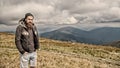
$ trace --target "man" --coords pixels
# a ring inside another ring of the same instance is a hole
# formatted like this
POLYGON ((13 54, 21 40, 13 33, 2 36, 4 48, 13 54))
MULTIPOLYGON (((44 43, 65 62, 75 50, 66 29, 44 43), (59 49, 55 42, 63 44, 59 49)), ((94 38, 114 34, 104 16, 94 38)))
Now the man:
POLYGON ((16 30, 15 39, 15 43, 17 48, 20 53, 20 68, 28 68, 28 64, 30 63, 30 68, 36 68, 37 66, 37 52, 36 51, 39 47, 39 42, 38 33, 36 27, 33 22, 34 16, 30 13, 26 13, 24 18, 19 21, 19 26, 17 26, 16 30))

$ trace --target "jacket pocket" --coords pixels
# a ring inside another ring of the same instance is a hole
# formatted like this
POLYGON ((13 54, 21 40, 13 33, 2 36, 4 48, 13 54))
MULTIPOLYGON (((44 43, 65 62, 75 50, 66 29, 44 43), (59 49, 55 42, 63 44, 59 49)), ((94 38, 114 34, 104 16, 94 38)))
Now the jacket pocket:
POLYGON ((28 42, 26 39, 22 39, 21 43, 24 50, 28 52, 29 51, 28 42))

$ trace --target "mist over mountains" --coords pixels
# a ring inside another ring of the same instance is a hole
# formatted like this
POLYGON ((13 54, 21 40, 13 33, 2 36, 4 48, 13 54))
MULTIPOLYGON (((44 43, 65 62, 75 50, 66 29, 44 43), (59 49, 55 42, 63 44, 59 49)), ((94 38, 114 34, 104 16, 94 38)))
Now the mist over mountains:
POLYGON ((120 40, 120 35, 119 37, 120 33, 120 28, 112 27, 104 27, 91 30, 92 31, 87 31, 72 27, 65 27, 52 31, 43 33, 39 36, 52 39, 65 41, 78 42, 84 43, 95 44, 105 44, 113 42, 118 41, 120 40))

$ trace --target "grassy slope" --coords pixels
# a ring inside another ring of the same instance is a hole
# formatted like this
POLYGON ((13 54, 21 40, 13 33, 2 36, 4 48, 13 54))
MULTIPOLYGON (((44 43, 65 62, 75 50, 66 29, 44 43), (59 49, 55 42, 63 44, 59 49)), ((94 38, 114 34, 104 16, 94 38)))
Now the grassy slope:
MULTIPOLYGON (((36 52, 38 53, 38 68, 120 68, 120 48, 111 47, 105 46, 99 46, 87 44, 82 43, 78 43, 64 42, 58 41, 42 38, 40 39, 41 49, 41 50, 36 52)), ((15 46, 14 39, 14 35, 6 33, 0 33, 0 68, 19 68, 19 55, 18 51, 15 46)))

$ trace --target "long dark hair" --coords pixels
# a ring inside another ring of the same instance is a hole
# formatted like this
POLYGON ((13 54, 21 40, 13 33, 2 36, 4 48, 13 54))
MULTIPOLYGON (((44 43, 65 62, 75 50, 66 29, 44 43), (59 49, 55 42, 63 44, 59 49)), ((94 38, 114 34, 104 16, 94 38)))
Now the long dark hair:
POLYGON ((22 21, 25 22, 25 18, 23 18, 18 21, 20 22, 22 21))
POLYGON ((33 14, 29 13, 26 13, 24 18, 25 20, 28 16, 32 16, 34 18, 33 14))

